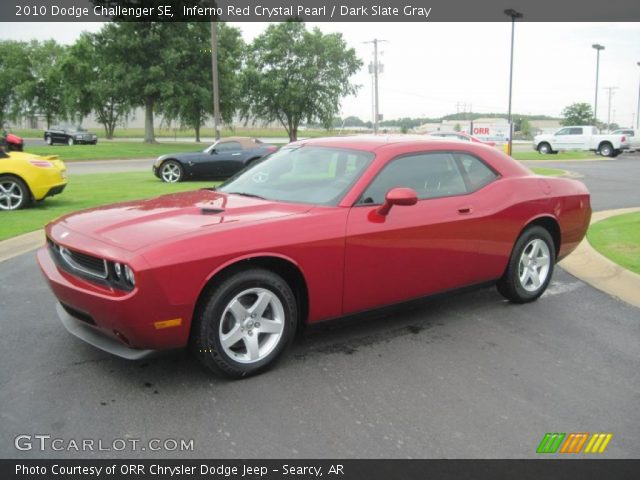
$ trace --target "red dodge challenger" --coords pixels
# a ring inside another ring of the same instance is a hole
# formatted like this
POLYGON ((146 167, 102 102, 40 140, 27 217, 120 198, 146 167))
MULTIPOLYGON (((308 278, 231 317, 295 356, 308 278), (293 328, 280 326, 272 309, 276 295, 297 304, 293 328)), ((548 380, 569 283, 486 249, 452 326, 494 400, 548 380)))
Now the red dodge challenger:
POLYGON ((342 137, 294 142, 218 187, 101 207, 68 215, 46 226, 47 244, 37 252, 40 266, 59 303, 57 310, 64 326, 74 335, 99 348, 128 359, 139 359, 157 351, 189 346, 208 368, 231 377, 243 377, 266 369, 282 354, 301 325, 341 317, 464 287, 494 283, 502 295, 516 304, 536 300, 549 285, 555 263, 572 251, 585 236, 591 213, 589 193, 583 184, 573 179, 539 177, 500 151, 481 144, 446 140, 375 137, 342 137))

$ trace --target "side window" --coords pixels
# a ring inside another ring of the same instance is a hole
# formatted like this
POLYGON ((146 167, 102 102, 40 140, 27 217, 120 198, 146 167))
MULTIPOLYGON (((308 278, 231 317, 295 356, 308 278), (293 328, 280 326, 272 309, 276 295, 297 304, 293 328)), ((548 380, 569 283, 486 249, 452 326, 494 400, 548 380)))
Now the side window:
POLYGON ((460 140, 469 142, 470 140, 470 139, 462 135, 456 135, 455 137, 460 140))
POLYGON ((575 127, 570 129, 570 134, 573 135, 582 135, 583 131, 584 130, 580 127, 575 127))
POLYGON ((218 152, 237 151, 242 149, 242 148, 239 142, 231 141, 227 142, 222 142, 216 145, 215 150, 218 152))
POLYGON ((462 168, 463 174, 467 183, 469 192, 475 191, 494 181, 498 177, 496 173, 480 160, 473 156, 465 154, 456 154, 455 156, 462 168))
POLYGON ((570 130, 571 129, 565 128, 564 128, 560 130, 554 135, 568 135, 570 130))
POLYGON ((468 193, 467 189, 453 154, 447 153, 424 153, 400 157, 388 163, 364 192, 359 203, 364 204, 383 204, 386 193, 391 189, 397 187, 409 187, 416 191, 419 199, 437 198, 468 193))

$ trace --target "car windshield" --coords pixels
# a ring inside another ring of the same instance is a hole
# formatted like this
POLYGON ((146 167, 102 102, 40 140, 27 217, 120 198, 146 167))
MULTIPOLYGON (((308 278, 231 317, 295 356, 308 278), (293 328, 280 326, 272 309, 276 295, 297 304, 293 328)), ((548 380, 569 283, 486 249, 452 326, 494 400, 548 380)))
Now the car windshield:
POLYGON ((325 205, 336 205, 375 157, 373 153, 353 150, 312 146, 304 147, 285 147, 249 169, 242 171, 219 187, 218 191, 279 201, 325 205))

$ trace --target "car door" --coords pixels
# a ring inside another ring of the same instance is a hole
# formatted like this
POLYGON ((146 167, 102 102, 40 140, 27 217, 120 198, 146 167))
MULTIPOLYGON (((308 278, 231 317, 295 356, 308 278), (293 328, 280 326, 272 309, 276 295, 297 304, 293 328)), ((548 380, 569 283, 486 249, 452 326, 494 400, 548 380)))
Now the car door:
POLYGON ((204 152, 202 156, 197 160, 192 168, 195 175, 204 177, 208 176, 211 177, 224 176, 229 169, 229 163, 235 162, 237 158, 242 155, 242 148, 239 142, 235 141, 228 141, 222 140, 215 144, 214 148, 204 152))
POLYGON ((587 140, 583 127, 571 127, 569 130, 569 134, 567 140, 568 145, 567 150, 588 150, 589 146, 587 140))
POLYGON ((492 237, 495 233, 485 223, 485 217, 495 211, 482 191, 500 177, 478 158, 466 153, 454 152, 432 152, 404 155, 389 162, 364 191, 358 203, 350 209, 346 230, 345 255, 345 281, 343 305, 344 313, 352 313, 485 281, 499 276, 500 265, 495 262, 496 252, 492 237), (418 203, 412 206, 394 206, 386 216, 377 215, 376 211, 389 190, 395 187, 410 187, 418 193, 418 203))
POLYGON ((552 144, 552 150, 565 150, 570 148, 571 142, 570 128, 563 128, 555 133, 551 140, 552 144))

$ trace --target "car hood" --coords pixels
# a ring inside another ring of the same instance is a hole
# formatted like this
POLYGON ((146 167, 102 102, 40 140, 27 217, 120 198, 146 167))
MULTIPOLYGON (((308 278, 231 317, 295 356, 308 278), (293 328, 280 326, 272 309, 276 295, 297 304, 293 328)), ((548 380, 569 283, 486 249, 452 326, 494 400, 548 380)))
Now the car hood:
POLYGON ((57 240, 65 237, 64 231, 69 230, 127 250, 132 251, 176 237, 223 228, 235 228, 250 222, 264 221, 307 212, 313 207, 309 205, 282 203, 203 189, 195 191, 168 195, 146 200, 128 202, 95 208, 64 216, 53 224, 51 228, 52 237, 57 240))

